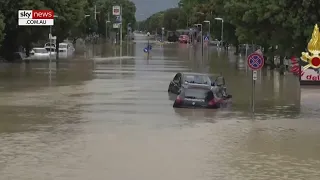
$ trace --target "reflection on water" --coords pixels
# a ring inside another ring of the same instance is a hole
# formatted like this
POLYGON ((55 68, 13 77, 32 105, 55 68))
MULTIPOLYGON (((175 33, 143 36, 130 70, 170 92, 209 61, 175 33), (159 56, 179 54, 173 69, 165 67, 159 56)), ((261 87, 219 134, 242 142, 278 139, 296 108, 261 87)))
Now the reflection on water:
MULTIPOLYGON (((110 63, 97 64, 87 61, 60 63, 58 67, 54 65, 50 76, 47 63, 32 63, 28 65, 0 65, 0 116, 0 169, 1 179, 31 179, 36 180, 51 179, 60 180, 119 179, 160 180, 166 179, 203 180, 211 179, 228 180, 232 179, 243 180, 300 179, 317 180, 320 176, 319 133, 317 89, 301 89, 302 95, 296 78, 290 75, 280 76, 275 72, 262 71, 256 86, 256 102, 257 112, 255 120, 251 119, 250 108, 251 86, 250 72, 246 70, 243 60, 222 51, 217 51, 212 46, 208 57, 206 49, 204 58, 199 57, 199 50, 194 50, 187 46, 175 44, 160 46, 155 43, 149 60, 142 51, 146 44, 145 37, 137 37, 130 53, 135 59, 110 63), (168 96, 167 89, 169 83, 177 71, 221 72, 226 78, 228 89, 233 96, 233 105, 229 108, 212 110, 206 109, 173 109, 172 105, 175 95, 168 96)), ((97 52, 97 56, 113 55, 112 48, 105 51, 97 52)))

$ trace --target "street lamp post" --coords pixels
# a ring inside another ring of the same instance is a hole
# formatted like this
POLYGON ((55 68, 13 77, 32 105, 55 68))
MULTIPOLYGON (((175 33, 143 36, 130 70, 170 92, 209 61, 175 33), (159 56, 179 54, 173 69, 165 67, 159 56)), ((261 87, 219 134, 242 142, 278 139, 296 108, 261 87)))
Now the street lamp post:
POLYGON ((164 32, 165 28, 163 26, 162 28, 161 35, 162 33, 161 39, 162 44, 164 40, 164 32))
MULTIPOLYGON (((51 63, 52 61, 51 56, 52 52, 51 54, 52 50, 52 48, 51 47, 53 43, 52 42, 52 26, 50 26, 49 33, 49 41, 50 45, 49 54, 49 67, 51 72, 51 63)), ((54 18, 58 18, 58 15, 54 15, 54 18)))
POLYGON ((131 38, 130 30, 131 32, 131 23, 128 23, 127 26, 127 56, 129 56, 129 40, 130 42, 129 37, 130 36, 131 38))
POLYGON ((211 38, 211 31, 210 33, 211 26, 211 22, 207 20, 205 20, 204 23, 208 23, 208 28, 209 38, 209 42, 211 38))
POLYGON ((203 39, 203 31, 202 24, 196 24, 194 25, 198 27, 199 26, 200 26, 201 36, 201 44, 202 56, 203 58, 204 52, 203 39))
POLYGON ((147 32, 148 39, 147 46, 148 51, 147 52, 147 56, 148 54, 147 58, 149 59, 150 53, 150 41, 149 43, 150 35, 150 34, 151 33, 147 32))
POLYGON ((209 20, 205 20, 204 23, 208 23, 208 28, 209 38, 208 42, 209 41, 207 45, 207 57, 209 60, 209 48, 211 37, 211 31, 210 33, 211 29, 210 31, 211 27, 211 22, 209 20))
POLYGON ((106 42, 108 42, 108 23, 112 22, 108 20, 106 22, 106 42))
POLYGON ((122 31, 123 26, 122 19, 122 10, 123 10, 122 6, 120 6, 120 10, 121 14, 120 15, 120 21, 121 19, 120 23, 121 21, 120 26, 120 33, 119 31, 120 35, 120 57, 122 57, 122 45, 123 47, 122 43, 123 45, 122 40, 123 42, 122 31))
POLYGON ((224 22, 223 18, 221 18, 217 17, 217 18, 214 19, 216 20, 220 20, 222 22, 221 31, 221 42, 223 42, 223 34, 224 28, 223 30, 224 22))

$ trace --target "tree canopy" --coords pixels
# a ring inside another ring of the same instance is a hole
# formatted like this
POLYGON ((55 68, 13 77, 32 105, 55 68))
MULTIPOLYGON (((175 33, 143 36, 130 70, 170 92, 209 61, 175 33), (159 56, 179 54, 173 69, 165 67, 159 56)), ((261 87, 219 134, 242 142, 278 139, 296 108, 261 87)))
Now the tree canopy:
MULTIPOLYGON (((69 1, 61 0, 9 0, 0 0, 0 37, 1 55, 6 57, 16 51, 21 47, 28 49, 31 47, 32 43, 48 39, 49 30, 49 26, 18 26, 18 15, 17 17, 18 10, 52 9, 56 16, 54 22, 54 26, 52 26, 52 32, 54 36, 57 36, 57 44, 67 38, 75 39, 85 37, 93 33, 99 34, 106 37, 106 21, 109 20, 113 23, 115 18, 112 14, 112 5, 120 5, 122 8, 122 20, 124 33, 126 33, 126 27, 129 23, 133 25, 136 23, 135 16, 136 8, 134 3, 129 0, 67 0, 69 1), (95 5, 98 13, 95 18, 94 9, 95 5)), ((108 29, 112 31, 116 29, 108 29)))
POLYGON ((164 26, 169 27, 173 30, 179 28, 187 28, 186 23, 190 27, 196 23, 203 23, 204 19, 211 22, 211 33, 214 38, 220 39, 221 31, 221 22, 214 19, 218 17, 224 19, 224 40, 234 44, 243 43, 253 43, 261 45, 265 47, 272 47, 277 46, 279 51, 284 55, 286 54, 299 53, 305 48, 308 40, 311 36, 313 26, 320 20, 320 11, 319 9, 320 1, 314 0, 305 1, 303 0, 267 0, 263 1, 259 0, 180 0, 178 7, 174 9, 177 14, 171 16, 171 20, 163 18, 162 22, 160 18, 168 16, 173 12, 169 10, 155 14, 144 21, 140 23, 141 27, 149 31, 153 31, 157 28, 164 26))

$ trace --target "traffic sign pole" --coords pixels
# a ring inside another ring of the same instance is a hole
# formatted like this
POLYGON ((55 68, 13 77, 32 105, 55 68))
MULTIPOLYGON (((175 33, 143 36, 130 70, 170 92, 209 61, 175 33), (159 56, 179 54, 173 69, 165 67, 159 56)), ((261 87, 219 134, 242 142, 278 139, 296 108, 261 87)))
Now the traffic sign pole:
POLYGON ((252 111, 254 114, 255 110, 255 88, 257 77, 257 72, 258 71, 254 70, 252 72, 252 111))
POLYGON ((150 54, 149 50, 150 52, 150 42, 149 41, 150 37, 150 33, 149 32, 147 33, 148 39, 148 40, 147 46, 148 50, 147 54, 148 53, 147 59, 149 60, 150 54))
POLYGON ((248 66, 252 71, 252 104, 251 102, 252 108, 252 113, 256 112, 255 111, 255 88, 257 77, 257 71, 261 69, 264 65, 264 59, 261 53, 255 52, 248 56, 247 61, 248 66))

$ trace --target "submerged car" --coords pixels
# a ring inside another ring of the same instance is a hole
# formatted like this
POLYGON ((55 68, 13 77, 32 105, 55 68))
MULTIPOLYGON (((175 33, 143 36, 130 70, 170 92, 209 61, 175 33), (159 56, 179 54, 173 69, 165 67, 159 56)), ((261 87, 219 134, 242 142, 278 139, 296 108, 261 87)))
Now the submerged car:
POLYGON ((49 52, 44 48, 33 48, 30 52, 30 59, 39 60, 48 60, 50 56, 49 52))
POLYGON ((192 84, 194 85, 189 85, 188 88, 183 88, 179 94, 176 98, 173 105, 174 108, 207 108, 214 109, 219 108, 225 103, 225 99, 221 97, 218 97, 216 93, 212 90, 210 85, 200 85, 192 84))
POLYGON ((168 92, 175 94, 179 94, 181 89, 181 88, 185 87, 189 84, 200 84, 209 85, 210 87, 211 82, 208 76, 209 75, 197 73, 191 73, 187 72, 187 73, 180 72, 176 74, 173 79, 170 83, 168 88, 168 92))
POLYGON ((173 79, 170 83, 168 88, 168 92, 175 94, 179 94, 181 90, 182 89, 188 87, 188 85, 197 84, 206 85, 211 87, 211 89, 215 88, 216 89, 217 88, 224 98, 231 98, 232 96, 228 94, 226 89, 224 76, 212 74, 193 73, 189 72, 183 73, 184 72, 180 72, 175 75, 173 79))

